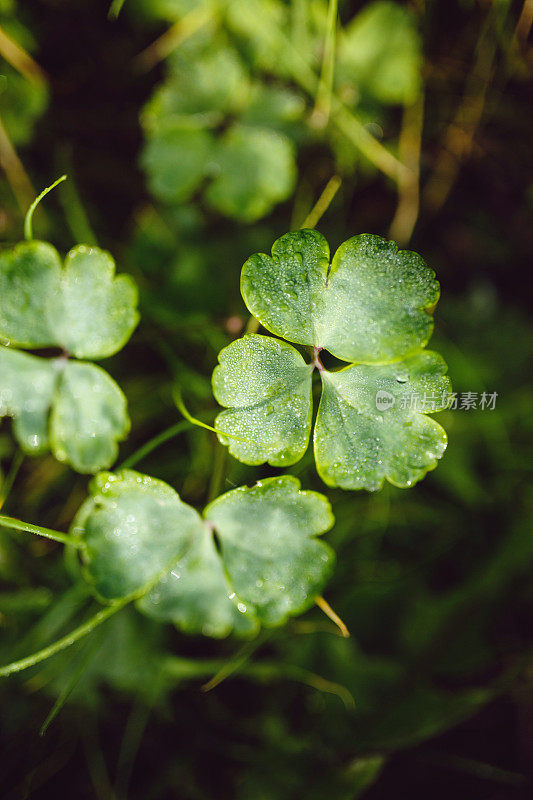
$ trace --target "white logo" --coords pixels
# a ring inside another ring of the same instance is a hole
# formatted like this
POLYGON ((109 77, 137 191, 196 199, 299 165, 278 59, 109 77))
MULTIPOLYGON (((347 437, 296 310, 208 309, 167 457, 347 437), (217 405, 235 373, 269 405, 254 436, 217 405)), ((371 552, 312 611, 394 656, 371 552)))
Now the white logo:
POLYGON ((375 402, 376 404, 376 408, 380 411, 385 411, 393 407, 395 403, 395 399, 394 395, 384 390, 379 390, 376 394, 375 402))

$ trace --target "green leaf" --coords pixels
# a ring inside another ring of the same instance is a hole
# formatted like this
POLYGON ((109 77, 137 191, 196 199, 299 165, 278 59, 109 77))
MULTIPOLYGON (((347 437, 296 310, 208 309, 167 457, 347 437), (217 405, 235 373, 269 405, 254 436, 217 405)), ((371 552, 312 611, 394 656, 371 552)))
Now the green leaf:
POLYGON ((95 247, 79 246, 68 252, 61 278, 61 299, 58 307, 54 309, 55 325, 57 340, 65 350, 80 359, 99 359, 108 357, 119 351, 126 344, 138 322, 139 317, 136 309, 138 298, 137 288, 130 275, 115 276, 115 263, 109 254, 95 247))
POLYGON ((294 342, 326 349, 342 360, 372 363, 397 360, 424 346, 431 336, 433 325, 429 312, 435 305, 439 296, 439 288, 434 273, 415 252, 398 250, 395 244, 379 237, 365 234, 353 237, 339 247, 330 264, 328 243, 317 231, 304 230, 286 234, 274 243, 271 257, 265 254, 254 255, 244 264, 241 280, 241 290, 248 308, 268 330, 294 342))
POLYGON ((82 551, 86 576, 99 596, 108 600, 137 595, 139 609, 152 618, 173 623, 186 632, 222 637, 233 631, 241 636, 255 633, 260 622, 266 625, 280 625, 290 616, 304 611, 321 591, 333 568, 334 555, 331 549, 316 538, 331 527, 334 521, 329 502, 322 494, 300 490, 300 482, 292 476, 268 479, 251 488, 242 487, 222 495, 205 509, 203 521, 191 507, 181 502, 174 490, 162 482, 128 470, 115 474, 101 473, 90 484, 91 497, 84 503, 73 522, 72 533, 83 538, 86 546, 82 551))
POLYGON ((0 254, 0 338, 12 346, 37 348, 58 345, 54 329, 54 315, 60 296, 61 261, 58 252, 49 244, 39 241, 20 244, 0 254))
POLYGON ((201 530, 202 522, 196 511, 181 501, 177 493, 163 482, 126 469, 116 474, 102 473, 92 480, 90 486, 91 497, 84 503, 76 516, 71 529, 73 534, 82 537, 86 546, 83 553, 85 575, 98 595, 106 601, 143 594, 185 553, 193 536, 201 530))
POLYGON ((207 165, 212 158, 215 144, 212 134, 203 128, 187 124, 157 133, 148 140, 142 155, 142 166, 147 172, 150 191, 159 199, 167 203, 180 203, 189 198, 199 186, 206 173, 207 165))
POLYGON ((37 348, 57 346, 81 358, 104 358, 118 351, 129 338, 138 321, 136 288, 130 276, 114 277, 114 262, 108 254, 98 249, 80 246, 70 251, 62 268, 59 254, 52 246, 43 242, 32 241, 20 244, 0 256, 0 338, 12 346, 37 348))
POLYGON ((187 634, 200 634, 216 637, 224 637, 233 631, 238 635, 247 635, 257 631, 257 621, 249 614, 244 613, 237 608, 239 602, 228 581, 223 564, 215 546, 212 531, 205 525, 195 535, 192 545, 186 554, 138 603, 138 608, 149 616, 160 621, 172 622, 187 634))
POLYGON ((253 222, 266 214, 278 203, 284 200, 292 193, 296 179, 296 169, 294 148, 289 139, 280 133, 270 130, 239 125, 235 125, 223 136, 219 146, 217 161, 219 173, 207 190, 206 197, 209 204, 225 215, 247 222, 253 222))
POLYGON ((104 370, 92 364, 69 361, 65 363, 58 386, 52 409, 50 425, 50 437, 55 458, 70 464, 80 473, 93 473, 112 464, 115 460, 118 452, 118 442, 126 437, 130 428, 126 399, 117 384, 104 370))
POLYGON ((334 522, 329 501, 319 493, 300 490, 300 483, 293 475, 264 480, 252 488, 241 487, 218 498, 205 509, 205 517, 214 527, 221 545, 223 562, 233 588, 242 603, 241 610, 253 613, 264 625, 281 625, 291 615, 300 613, 307 609, 321 592, 334 566, 334 552, 316 537, 330 528, 334 522))
POLYGON ((251 256, 242 267, 241 292, 250 312, 270 331, 300 345, 313 346, 315 359, 307 366, 295 349, 277 340, 258 336, 243 338, 223 350, 213 376, 214 394, 219 403, 227 408, 217 419, 220 441, 229 446, 231 453, 245 463, 256 464, 266 461, 274 465, 295 463, 305 453, 311 422, 310 393, 311 371, 317 365, 322 377, 323 390, 314 436, 317 469, 325 483, 349 489, 379 489, 385 479, 400 487, 411 486, 436 466, 446 447, 446 432, 425 414, 447 407, 451 389, 444 362, 437 354, 423 352, 433 330, 431 313, 439 297, 439 284, 420 256, 410 251, 399 251, 394 243, 372 235, 357 235, 340 246, 330 263, 328 243, 315 230, 302 230, 286 234, 274 243, 271 256, 261 253, 251 256), (356 364, 339 371, 326 372, 318 357, 324 348, 338 358, 356 364), (422 396, 434 395, 436 402, 421 409, 422 396))
POLYGON ((424 351, 405 360, 388 365, 378 366, 361 365, 349 367, 338 372, 322 372, 323 390, 315 428, 314 441, 317 470, 326 484, 347 489, 380 489, 385 479, 398 487, 407 488, 423 478, 427 471, 433 469, 446 448, 447 438, 443 428, 419 409, 438 411, 447 406, 451 388, 444 361, 438 354, 424 351))
POLYGON ((36 455, 46 451, 49 445, 48 438, 48 417, 59 375, 56 362, 39 358, 35 356, 0 346, 0 417, 9 416, 14 418, 14 433, 23 451, 31 455, 36 455))
POLYGON ((410 104, 414 102, 420 89, 422 61, 421 43, 414 17, 408 9, 389 0, 380 0, 366 6, 345 28, 339 44, 339 78, 350 81, 382 103, 410 104))
POLYGON ((274 466, 290 465, 299 460, 307 449, 312 421, 312 407, 311 386, 312 369, 292 346, 273 338, 256 335, 249 335, 232 343, 219 354, 220 365, 213 372, 213 391, 218 402, 230 409, 218 415, 215 425, 217 429, 238 438, 218 436, 235 457, 249 464, 258 464, 267 461, 274 466))

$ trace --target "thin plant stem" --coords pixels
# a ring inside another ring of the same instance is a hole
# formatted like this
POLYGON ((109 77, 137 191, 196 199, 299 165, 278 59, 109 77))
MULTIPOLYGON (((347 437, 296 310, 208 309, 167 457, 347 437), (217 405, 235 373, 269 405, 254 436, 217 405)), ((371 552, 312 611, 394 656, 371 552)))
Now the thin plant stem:
POLYGON ((147 456, 154 450, 171 439, 183 432, 193 427, 193 424, 187 420, 181 420, 155 436, 146 443, 121 463, 118 469, 130 469, 147 456))
POLYGON ((16 453, 13 459, 8 473, 4 481, 0 490, 0 509, 2 508, 12 488, 24 459, 24 453, 19 449, 16 453))
POLYGON ((0 117, 0 166, 4 169, 7 179, 20 210, 24 212, 35 193, 31 182, 4 126, 0 117))
POLYGON ((6 665, 0 668, 0 677, 7 677, 13 674, 34 666, 67 648, 87 635, 113 615, 122 609, 132 598, 126 598, 116 601, 100 611, 73 631, 50 645, 25 658, 6 665))
POLYGON ((335 623, 341 632, 344 638, 350 638, 350 633, 347 627, 343 621, 322 596, 316 596, 315 601, 316 605, 335 623))
POLYGON ((43 85, 47 83, 45 72, 20 44, 10 37, 0 25, 0 53, 6 61, 24 77, 30 82, 43 85))
POLYGON ((52 190, 61 183, 67 179, 67 175, 63 175, 55 181, 48 187, 45 188, 35 199, 30 206, 26 214, 24 225, 24 235, 26 240, 30 241, 33 239, 32 222, 34 211, 42 199, 52 190))
POLYGON ((41 536, 82 550, 85 546, 84 542, 64 533, 40 526, 29 523, 4 515, 0 515, 0 526, 18 531, 27 532, 41 536))
POLYGON ((390 237, 403 246, 407 245, 411 237, 418 218, 420 205, 420 166, 424 112, 424 97, 421 93, 414 104, 404 109, 402 127, 399 140, 399 154, 402 161, 411 171, 399 176, 398 185, 399 194, 397 208, 389 230, 390 237))
POLYGON ((328 182, 322 193, 302 224, 300 228, 315 228, 318 223, 329 207, 341 185, 342 181, 340 176, 334 175, 328 182))
POLYGON ((335 66, 335 57, 338 11, 338 0, 329 0, 325 39, 321 73, 316 95, 315 106, 312 118, 315 123, 322 127, 326 126, 330 116, 335 66))
POLYGON ((190 11, 174 24, 154 42, 137 56, 136 63, 143 70, 148 71, 171 54, 175 49, 213 19, 213 12, 201 6, 190 11))
POLYGON ((241 438, 220 430, 203 422, 197 418, 193 417, 184 404, 180 390, 177 387, 174 391, 174 399, 179 410, 188 421, 194 425, 198 426, 222 436, 247 444, 252 443, 251 440, 241 438))

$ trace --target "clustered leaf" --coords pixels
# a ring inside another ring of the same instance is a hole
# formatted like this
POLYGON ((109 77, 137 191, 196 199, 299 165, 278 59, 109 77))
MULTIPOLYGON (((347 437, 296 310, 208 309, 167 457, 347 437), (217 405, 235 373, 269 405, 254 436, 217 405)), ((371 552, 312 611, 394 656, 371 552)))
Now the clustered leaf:
POLYGON ((142 157, 152 193, 165 203, 176 204, 188 199, 208 180, 204 195, 208 205, 225 215, 248 223, 258 219, 291 194, 297 177, 293 142, 274 124, 277 117, 280 123, 303 111, 301 104, 287 102, 287 92, 282 92, 279 98, 275 89, 269 89, 268 99, 274 112, 267 121, 257 114, 259 88, 252 82, 236 50, 217 38, 207 43, 201 42, 173 55, 169 60, 169 76, 157 90, 144 111, 143 118, 147 142, 142 157), (223 133, 218 132, 221 124, 231 117, 232 122, 223 133))
POLYGON ((212 379, 215 397, 225 409, 215 421, 220 438, 234 456, 247 463, 294 464, 307 449, 312 413, 311 372, 315 364, 320 370, 323 390, 313 439, 318 472, 327 484, 348 489, 379 489, 385 479, 400 487, 411 486, 436 465, 446 446, 446 433, 427 413, 447 407, 451 389, 444 362, 438 354, 424 351, 433 329, 432 313, 440 293, 434 273, 415 252, 399 251, 394 243, 373 235, 357 235, 341 245, 330 262, 329 246, 323 236, 313 229, 288 233, 273 244, 272 255, 254 254, 244 265, 241 278, 241 292, 248 308, 268 331, 297 344, 313 347, 315 355, 324 349, 351 366, 329 372, 317 359, 309 366, 292 346, 273 338, 257 335, 245 336, 222 351, 212 379))
POLYGON ((78 472, 93 472, 111 465, 116 457, 117 443, 127 435, 130 426, 124 394, 108 374, 96 365, 68 359, 68 354, 80 359, 98 359, 107 357, 120 350, 129 338, 138 321, 136 285, 128 275, 115 276, 115 264, 110 255, 98 248, 79 246, 69 252, 63 265, 56 249, 44 242, 32 241, 20 244, 0 255, 0 339, 4 346, 0 345, 0 416, 14 417, 14 432, 23 450, 31 454, 41 453, 51 448, 57 459, 71 464, 78 472), (42 358, 14 348, 24 348, 33 350, 54 347, 63 350, 64 355, 56 358, 42 358))
POLYGON ((298 480, 291 476, 267 479, 252 487, 241 487, 224 494, 207 506, 202 517, 192 508, 181 501, 177 493, 164 482, 124 469, 117 474, 103 473, 94 478, 90 486, 91 496, 82 506, 73 523, 72 533, 83 540, 84 573, 97 595, 107 601, 134 596, 140 610, 152 618, 173 623, 186 632, 221 637, 233 631, 241 636, 255 632, 260 624, 275 626, 310 606, 331 573, 335 556, 330 548, 316 537, 331 527, 334 521, 327 498, 315 492, 302 491, 298 480))

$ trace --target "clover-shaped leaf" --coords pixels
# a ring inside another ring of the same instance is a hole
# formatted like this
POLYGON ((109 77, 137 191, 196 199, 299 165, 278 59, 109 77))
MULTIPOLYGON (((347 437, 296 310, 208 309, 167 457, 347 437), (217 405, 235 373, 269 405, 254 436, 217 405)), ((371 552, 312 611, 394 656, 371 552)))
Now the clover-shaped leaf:
POLYGON ((120 389, 107 373, 94 365, 69 360, 66 355, 71 354, 78 358, 104 358, 117 352, 129 338, 138 320, 136 287, 129 275, 114 276, 115 266, 111 256, 97 248, 78 246, 69 252, 63 266, 55 248, 45 242, 29 241, 0 254, 0 339, 7 347, 0 345, 0 415, 14 417, 14 432, 23 450, 31 454, 43 452, 50 446, 55 456, 81 472, 95 472, 112 464, 117 455, 117 442, 125 437, 129 429, 126 401, 120 389), (38 349, 53 347, 62 348, 65 356, 47 359, 16 351, 15 347, 38 349))
POLYGON ((84 503, 73 522, 72 533, 81 538, 85 574, 98 596, 107 600, 138 595, 138 609, 157 620, 172 622, 185 632, 220 637, 232 632, 245 636, 256 631, 260 623, 271 626, 282 624, 289 616, 303 612, 321 591, 332 570, 334 559, 333 551, 316 537, 331 527, 334 521, 327 498, 317 493, 302 491, 298 480, 291 476, 268 479, 251 488, 242 487, 224 494, 205 508, 203 519, 165 483, 125 469, 117 474, 103 473, 91 481, 91 498, 84 503))
POLYGON ((271 87, 262 94, 251 80, 239 53, 219 36, 212 40, 199 39, 169 59, 169 73, 166 81, 156 91, 141 115, 147 141, 140 159, 152 193, 163 202, 173 204, 187 200, 206 183, 205 198, 208 204, 222 214, 246 222, 257 220, 290 195, 296 181, 296 163, 294 145, 284 131, 303 116, 304 104, 297 96, 271 87), (261 106, 270 103, 272 114, 266 114, 261 106))
POLYGON ((12 346, 27 348, 60 347, 77 358, 104 358, 114 354, 123 347, 138 322, 136 286, 129 275, 114 276, 115 265, 110 255, 95 247, 79 246, 70 251, 63 266, 55 248, 44 242, 32 241, 23 243, 0 255, 0 339, 12 346))
POLYGON ((164 482, 126 469, 116 474, 102 472, 92 480, 90 486, 91 497, 85 501, 74 519, 71 530, 73 535, 82 537, 85 546, 83 550, 84 573, 98 595, 107 601, 142 594, 186 552, 194 534, 201 530, 201 520, 196 511, 181 501, 177 493, 164 482))
POLYGON ((318 471, 326 483, 349 489, 378 489, 385 479, 404 488, 421 479, 443 454, 446 444, 445 431, 425 414, 447 407, 451 387, 444 363, 437 354, 423 352, 434 326, 430 314, 439 298, 439 286, 433 273, 416 253, 398 250, 395 244, 373 235, 355 236, 340 246, 330 263, 328 242, 316 231, 304 230, 287 234, 273 244, 272 256, 260 253, 249 258, 242 269, 241 288, 246 305, 266 329, 297 344, 312 346, 315 358, 308 366, 297 352, 281 341, 255 335, 242 338, 223 350, 212 378, 215 397, 225 408, 215 423, 221 441, 229 446, 231 453, 246 463, 292 464, 300 459, 308 444, 311 411, 310 368, 318 366, 324 389, 313 439, 318 471), (332 372, 325 370, 317 355, 324 349, 355 366, 332 372))

